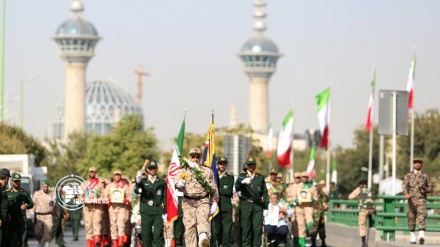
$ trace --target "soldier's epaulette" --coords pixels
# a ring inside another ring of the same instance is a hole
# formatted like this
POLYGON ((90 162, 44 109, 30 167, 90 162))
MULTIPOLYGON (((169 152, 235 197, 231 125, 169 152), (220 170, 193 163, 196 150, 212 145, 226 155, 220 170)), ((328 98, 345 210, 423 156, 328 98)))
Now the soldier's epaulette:
POLYGON ((20 191, 28 192, 28 190, 26 189, 22 189, 22 187, 20 191))
POLYGON ((11 190, 12 189, 9 188, 5 189, 5 192, 11 192, 11 190))

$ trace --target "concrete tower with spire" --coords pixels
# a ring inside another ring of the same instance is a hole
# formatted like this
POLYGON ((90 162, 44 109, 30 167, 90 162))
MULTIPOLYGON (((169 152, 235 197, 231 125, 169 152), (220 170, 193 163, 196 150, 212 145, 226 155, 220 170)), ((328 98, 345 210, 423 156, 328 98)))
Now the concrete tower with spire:
POLYGON ((65 61, 66 75, 64 121, 64 130, 63 132, 64 140, 67 140, 68 135, 73 132, 84 133, 86 129, 85 104, 85 92, 86 70, 87 64, 94 55, 94 49, 96 44, 100 39, 96 28, 82 17, 82 13, 85 9, 81 0, 73 0, 70 7, 71 17, 59 26, 53 38, 57 44, 58 48, 58 55, 65 61))
POLYGON ((267 133, 268 129, 269 114, 268 113, 268 87, 269 79, 275 71, 278 58, 283 55, 279 52, 275 43, 266 37, 265 33, 266 29, 266 25, 265 21, 266 15, 266 0, 254 0, 254 36, 245 43, 242 47, 239 56, 241 58, 243 70, 246 73, 250 80, 249 97, 249 119, 251 128, 257 133, 263 134, 267 133))

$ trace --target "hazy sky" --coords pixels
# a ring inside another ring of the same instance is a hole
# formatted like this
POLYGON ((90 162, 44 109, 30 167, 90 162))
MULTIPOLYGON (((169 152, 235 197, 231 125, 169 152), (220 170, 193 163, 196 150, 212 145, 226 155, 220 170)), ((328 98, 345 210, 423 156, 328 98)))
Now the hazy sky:
MULTIPOLYGON (((377 63, 377 89, 405 90, 415 43, 417 56, 415 107, 416 111, 439 107, 440 77, 440 1, 389 0, 349 1, 321 1, 268 0, 267 36, 275 42, 283 55, 278 61, 277 69, 269 84, 269 116, 277 133, 280 129, 283 117, 295 101, 295 132, 302 133, 309 128, 318 128, 317 109, 314 96, 332 84, 332 119, 330 133, 333 145, 352 146, 352 132, 365 123, 372 73, 372 64, 377 63)), ((134 95, 136 82, 134 70, 140 62, 152 76, 144 79, 144 91, 143 107, 146 126, 154 128, 163 148, 169 148, 179 129, 185 108, 187 109, 187 132, 207 133, 211 109, 215 110, 215 126, 228 126, 231 105, 237 106, 239 122, 248 123, 249 80, 242 70, 238 54, 242 45, 253 35, 253 0, 173 0, 85 0, 84 17, 95 25, 102 39, 96 46, 96 55, 89 63, 87 70, 87 81, 108 75, 134 95)), ((70 16, 68 0, 46 0, 42 1, 8 0, 6 9, 5 120, 19 124, 19 96, 20 81, 35 75, 35 80, 25 85, 25 130, 40 139, 49 134, 49 128, 55 106, 64 98, 65 71, 63 61, 57 56, 55 43, 52 38, 58 26, 70 16), (11 106, 11 115, 6 111, 11 106)))

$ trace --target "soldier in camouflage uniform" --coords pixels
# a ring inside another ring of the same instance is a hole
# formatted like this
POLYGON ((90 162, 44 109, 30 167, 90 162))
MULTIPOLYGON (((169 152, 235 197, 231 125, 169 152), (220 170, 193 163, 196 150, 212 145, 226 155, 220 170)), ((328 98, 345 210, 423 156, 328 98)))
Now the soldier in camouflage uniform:
POLYGON ((8 201, 7 194, 5 190, 5 188, 9 181, 9 177, 11 176, 9 169, 4 168, 0 170, 0 208, 1 212, 0 217, 0 247, 4 247, 8 246, 8 235, 6 231, 10 228, 8 225, 8 201))
POLYGON ((367 218, 369 218, 371 224, 372 220, 372 216, 375 212, 375 197, 374 193, 367 188, 367 180, 363 180, 359 182, 359 186, 354 189, 351 193, 348 198, 351 200, 358 198, 359 202, 359 213, 358 218, 359 232, 362 242, 362 247, 368 247, 366 236, 366 226, 367 218))
POLYGON ((34 212, 36 216, 35 232, 35 236, 39 243, 39 247, 49 246, 51 241, 51 231, 53 223, 52 212, 53 214, 54 200, 54 195, 53 191, 49 187, 49 180, 42 180, 42 189, 35 192, 33 196, 34 208, 34 212))
POLYGON ((273 168, 270 170, 269 177, 269 181, 266 182, 267 191, 269 196, 274 193, 280 195, 280 201, 283 202, 286 198, 286 188, 284 184, 280 181, 277 180, 278 173, 275 168, 273 168))
POLYGON ((411 244, 416 244, 415 227, 415 222, 417 216, 419 220, 419 244, 424 244, 424 234, 426 227, 425 219, 427 214, 426 201, 427 193, 430 193, 432 190, 432 185, 430 179, 427 174, 421 171, 423 165, 423 161, 419 158, 415 158, 413 162, 414 166, 414 171, 406 174, 404 180, 402 184, 402 190, 405 197, 408 201, 408 224, 410 232, 410 240, 411 244))
POLYGON ((326 243, 325 240, 326 236, 325 229, 325 213, 328 209, 329 196, 327 194, 325 188, 325 181, 321 180, 318 187, 317 191, 318 195, 318 200, 313 202, 314 211, 313 216, 314 223, 310 231, 311 233, 311 239, 312 243, 311 247, 316 247, 316 238, 318 234, 321 240, 321 247, 326 247, 326 243))
POLYGON ((12 188, 5 189, 8 196, 9 206, 8 210, 11 217, 10 225, 9 238, 11 239, 10 246, 25 247, 27 246, 27 223, 26 210, 33 208, 34 205, 30 195, 29 191, 21 188, 21 175, 17 173, 12 173, 12 188))
POLYGON ((199 164, 201 153, 199 149, 194 148, 189 151, 189 157, 188 166, 179 170, 175 178, 176 188, 184 190, 183 205, 182 205, 184 216, 183 220, 185 228, 184 238, 187 247, 195 247, 199 246, 206 247, 210 245, 210 235, 211 229, 209 221, 209 216, 214 214, 217 209, 217 204, 219 197, 217 186, 212 170, 205 166, 199 164), (208 194, 207 190, 209 187, 212 192, 208 194), (205 185, 200 181, 206 181, 205 185), (211 199, 212 197, 212 204, 210 207, 211 199), (197 235, 199 239, 197 244, 197 235))

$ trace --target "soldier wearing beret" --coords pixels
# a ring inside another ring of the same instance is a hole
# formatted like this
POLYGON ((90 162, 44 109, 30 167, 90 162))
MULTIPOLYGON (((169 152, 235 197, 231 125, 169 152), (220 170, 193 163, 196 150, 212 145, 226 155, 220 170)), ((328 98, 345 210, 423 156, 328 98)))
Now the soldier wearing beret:
POLYGON ((211 229, 209 221, 209 216, 213 215, 217 208, 217 204, 219 197, 216 183, 213 172, 210 168, 200 164, 200 159, 201 153, 199 149, 194 148, 190 150, 188 164, 184 164, 185 166, 179 170, 175 178, 176 188, 184 191, 183 205, 182 206, 184 215, 183 218, 185 229, 184 237, 186 246, 189 247, 198 247, 196 246, 207 247, 210 245, 210 235, 211 229))
POLYGON ((427 194, 432 191, 432 186, 431 181, 429 177, 426 173, 421 171, 423 164, 423 160, 419 158, 415 158, 413 162, 414 171, 410 172, 405 175, 404 180, 402 184, 402 190, 404 195, 408 202, 408 224, 410 232, 410 240, 411 244, 416 244, 416 237, 415 233, 416 217, 419 221, 419 234, 418 236, 419 244, 424 244, 425 239, 424 232, 425 234, 426 225, 425 221, 427 214, 426 202, 427 194))
POLYGON ((302 182, 296 186, 293 193, 294 199, 294 204, 296 204, 295 211, 296 217, 298 224, 298 242, 300 247, 306 247, 306 232, 312 227, 313 223, 313 202, 317 200, 318 198, 316 187, 309 180, 309 174, 305 171, 301 173, 301 178, 302 182))
POLYGON ((8 225, 8 201, 7 194, 5 190, 6 186, 9 182, 9 178, 11 175, 9 170, 5 168, 4 168, 0 170, 0 208, 1 212, 0 217, 0 246, 8 246, 8 239, 9 239, 8 235, 6 231, 10 228, 8 225))
POLYGON ((164 246, 163 225, 164 220, 166 220, 166 185, 165 181, 157 176, 158 167, 156 161, 150 161, 146 167, 146 171, 148 174, 148 178, 142 178, 142 172, 138 172, 136 179, 136 184, 134 190, 136 194, 140 194, 140 212, 141 218, 142 240, 142 246, 147 247, 160 247, 164 246))
POLYGON ((39 243, 39 247, 49 246, 51 239, 51 233, 53 222, 52 216, 54 205, 54 199, 55 201, 53 190, 50 189, 49 186, 50 185, 49 180, 42 180, 42 189, 34 193, 33 197, 34 207, 34 211, 36 216, 35 233, 36 238, 39 243))
POLYGON ((246 171, 240 175, 236 182, 235 187, 237 194, 240 198, 240 216, 241 214, 240 222, 242 230, 242 247, 261 246, 262 242, 263 214, 263 210, 266 209, 269 201, 265 181, 265 177, 257 172, 256 165, 256 161, 255 157, 248 157, 245 163, 246 171))
POLYGON ((27 223, 26 210, 33 208, 34 205, 30 195, 29 191, 21 188, 21 175, 15 172, 12 176, 12 188, 5 189, 8 196, 9 206, 8 210, 11 218, 10 225, 9 238, 11 239, 10 244, 12 246, 23 247, 27 247, 27 223))
POLYGON ((231 240, 232 218, 232 207, 231 198, 233 197, 234 181, 234 176, 226 172, 228 161, 226 157, 222 156, 217 159, 218 170, 219 184, 218 190, 219 194, 219 212, 212 221, 212 246, 231 246, 231 240))

